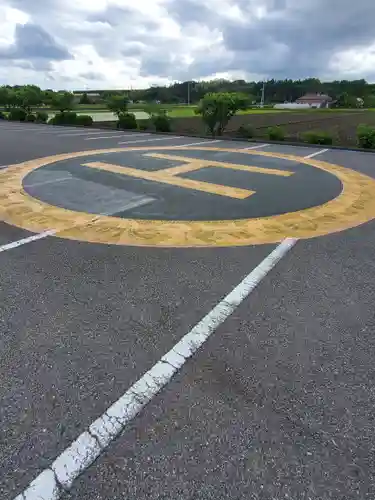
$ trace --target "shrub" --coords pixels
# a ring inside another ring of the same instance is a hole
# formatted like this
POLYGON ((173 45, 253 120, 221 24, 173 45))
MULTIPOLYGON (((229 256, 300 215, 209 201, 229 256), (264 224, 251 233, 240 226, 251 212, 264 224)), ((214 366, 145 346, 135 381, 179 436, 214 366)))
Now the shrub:
POLYGON ((124 94, 118 95, 109 95, 106 100, 107 108, 111 111, 117 116, 120 122, 122 116, 126 115, 128 111, 129 100, 128 95, 124 94))
POLYGON ((151 120, 157 132, 170 132, 171 130, 171 124, 170 120, 165 112, 164 113, 160 113, 152 116, 151 120))
POLYGON ((375 128, 367 125, 362 124, 358 126, 357 131, 357 145, 362 148, 369 149, 375 149, 375 128))
POLYGON ((270 127, 267 129, 267 133, 268 137, 270 140, 279 141, 283 141, 285 138, 285 132, 282 128, 278 126, 273 126, 275 127, 270 127))
POLYGON ((93 122, 93 118, 89 115, 79 115, 76 117, 76 121, 75 124, 87 127, 85 126, 92 126, 93 122))
POLYGON ((49 123, 51 123, 54 125, 72 125, 76 124, 77 116, 78 115, 74 112, 69 111, 66 111, 58 113, 50 120, 49 119, 49 123))
POLYGON ((62 113, 72 110, 74 103, 75 98, 73 93, 69 92, 59 92, 55 93, 53 92, 51 96, 51 107, 62 113))
POLYGON ((48 120, 48 113, 43 111, 37 111, 36 116, 36 121, 40 123, 46 123, 48 120))
POLYGON ((13 108, 9 113, 9 118, 7 119, 14 121, 25 121, 27 114, 23 109, 17 108, 13 108))
POLYGON ((212 136, 223 134, 230 120, 238 111, 247 109, 249 105, 249 96, 241 93, 227 92, 220 92, 216 93, 206 93, 195 110, 195 114, 201 115, 202 119, 212 136))
POLYGON ((322 131, 309 131, 302 134, 303 141, 310 144, 329 145, 333 144, 333 138, 329 133, 322 131))
POLYGON ((117 124, 117 128, 122 129, 137 129, 137 122, 134 114, 130 113, 121 113, 123 114, 119 114, 119 118, 117 124))
POLYGON ((4 112, 0 111, 0 120, 5 120, 6 118, 6 116, 4 112))
POLYGON ((91 100, 89 98, 87 93, 85 93, 87 92, 83 93, 81 97, 79 102, 80 104, 84 104, 88 105, 91 104, 91 100))
POLYGON ((36 120, 36 115, 31 113, 27 114, 27 115, 25 119, 26 122, 35 122, 36 120))
POLYGON ((144 131, 149 129, 150 128, 150 124, 149 120, 143 120, 138 122, 138 126, 139 130, 140 130, 144 131))
POLYGON ((246 125, 243 125, 239 127, 237 131, 237 136, 240 137, 250 139, 254 137, 255 135, 254 129, 250 126, 246 125))

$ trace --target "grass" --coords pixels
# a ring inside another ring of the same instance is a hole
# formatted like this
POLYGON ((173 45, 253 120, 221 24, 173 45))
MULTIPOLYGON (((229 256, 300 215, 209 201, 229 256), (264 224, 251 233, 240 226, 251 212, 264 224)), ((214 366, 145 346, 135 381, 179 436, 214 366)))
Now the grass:
MULTIPOLYGON (((172 109, 167 112, 170 117, 188 117, 197 116, 195 113, 196 106, 177 107, 172 109)), ((243 110, 237 113, 241 115, 254 114, 260 114, 277 113, 284 112, 284 110, 264 109, 266 110, 252 108, 252 109, 243 110)))
MULTIPOLYGON (((129 105, 129 111, 140 111, 161 110, 166 110, 169 117, 174 118, 181 118, 198 116, 195 113, 196 105, 157 105, 153 106, 141 105, 129 105)), ((284 110, 265 109, 254 108, 246 110, 240 111, 239 114, 256 114, 277 113, 284 112, 284 110)))
MULTIPOLYGON (((197 116, 195 113, 196 105, 158 104, 129 104, 129 112, 149 112, 161 110, 166 110, 170 118, 185 118, 197 116)), ((263 109, 259 108, 252 108, 245 110, 239 111, 238 115, 261 114, 288 113, 292 112, 307 113, 339 113, 375 111, 375 108, 365 109, 306 109, 302 110, 290 109, 275 109, 267 107, 263 109)), ((81 114, 95 114, 108 113, 108 110, 104 104, 93 104, 89 105, 81 104, 76 104, 73 110, 81 114)), ((38 108, 38 110, 42 110, 52 114, 56 113, 56 111, 48 107, 38 108)))
POLYGON ((268 109, 250 108, 251 109, 243 110, 239 111, 238 113, 239 115, 258 114, 280 113, 282 113, 290 110, 268 109))
POLYGON ((186 106, 182 107, 176 107, 169 110, 168 111, 168 116, 173 117, 188 117, 197 116, 195 113, 196 106, 186 106))
POLYGON ((93 113, 105 113, 109 112, 107 108, 103 107, 105 108, 89 108, 85 109, 79 108, 75 108, 75 111, 81 113, 85 113, 89 114, 90 112, 93 113))

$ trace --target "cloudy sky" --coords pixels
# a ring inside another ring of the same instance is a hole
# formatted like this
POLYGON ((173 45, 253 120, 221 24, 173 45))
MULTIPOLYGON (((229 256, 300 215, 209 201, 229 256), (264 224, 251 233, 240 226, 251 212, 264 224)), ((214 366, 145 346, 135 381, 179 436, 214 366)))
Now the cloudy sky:
POLYGON ((223 77, 261 80, 265 78, 302 78, 314 76, 324 79, 363 78, 375 82, 375 0, 111 0, 0 0, 0 84, 20 84, 33 83, 45 88, 93 89, 139 87, 184 80, 223 77))

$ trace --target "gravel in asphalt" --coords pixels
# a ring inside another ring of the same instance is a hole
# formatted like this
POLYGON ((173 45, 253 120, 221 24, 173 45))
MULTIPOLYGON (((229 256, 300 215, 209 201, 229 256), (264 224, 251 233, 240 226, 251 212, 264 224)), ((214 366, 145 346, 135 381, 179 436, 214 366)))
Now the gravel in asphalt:
POLYGON ((347 233, 299 243, 264 280, 255 291, 212 336, 196 357, 187 364, 169 386, 130 424, 112 447, 77 482, 71 492, 63 497, 70 500, 145 499, 244 499, 373 499, 375 489, 375 463, 373 430, 375 401, 373 360, 375 353, 373 304, 375 300, 373 250, 375 227, 374 222, 366 229, 367 237, 363 242, 364 228, 351 230, 347 233), (360 261, 358 255, 358 239, 363 241, 360 261))

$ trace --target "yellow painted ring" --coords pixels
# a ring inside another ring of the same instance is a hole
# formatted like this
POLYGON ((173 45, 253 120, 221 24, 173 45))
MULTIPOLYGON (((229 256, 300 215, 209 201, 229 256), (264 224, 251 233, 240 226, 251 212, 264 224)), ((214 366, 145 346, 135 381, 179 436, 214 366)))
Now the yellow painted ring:
POLYGON ((321 161, 283 154, 239 149, 200 147, 185 147, 178 150, 190 150, 229 152, 270 157, 289 160, 310 165, 334 175, 341 181, 343 188, 339 196, 322 205, 298 211, 273 216, 247 219, 211 221, 179 221, 126 219, 115 217, 83 213, 56 207, 30 196, 23 190, 22 183, 24 177, 33 170, 55 162, 104 153, 136 151, 170 150, 174 147, 154 147, 113 148, 61 154, 28 161, 12 166, 0 172, 0 219, 7 223, 32 232, 40 232, 53 229, 58 237, 94 243, 159 247, 219 247, 275 243, 287 237, 308 238, 324 235, 354 227, 375 218, 375 180, 365 175, 343 167, 321 161))

